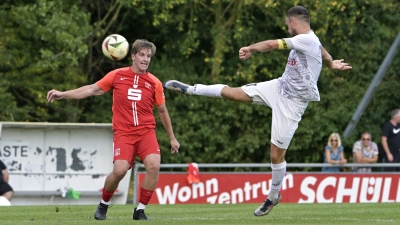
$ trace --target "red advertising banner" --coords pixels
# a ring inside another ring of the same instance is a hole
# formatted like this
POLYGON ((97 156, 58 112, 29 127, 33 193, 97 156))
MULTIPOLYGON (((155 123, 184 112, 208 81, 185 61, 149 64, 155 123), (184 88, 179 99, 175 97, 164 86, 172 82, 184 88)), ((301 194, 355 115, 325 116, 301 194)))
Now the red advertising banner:
MULTIPOLYGON (((281 188, 282 202, 293 203, 365 203, 388 202, 400 202, 400 174, 382 174, 378 173, 364 174, 353 174, 339 173, 335 174, 313 173, 290 173, 286 175, 281 188)), ((271 185, 271 173, 202 173, 200 176, 200 183, 196 184, 188 184, 186 179, 187 173, 160 173, 159 180, 150 203, 155 204, 191 204, 198 203, 221 204, 254 203, 259 203, 264 201, 269 192, 271 185)), ((140 188, 144 178, 144 173, 139 173, 138 182, 140 188)), ((138 197, 140 193, 136 193, 138 197)))

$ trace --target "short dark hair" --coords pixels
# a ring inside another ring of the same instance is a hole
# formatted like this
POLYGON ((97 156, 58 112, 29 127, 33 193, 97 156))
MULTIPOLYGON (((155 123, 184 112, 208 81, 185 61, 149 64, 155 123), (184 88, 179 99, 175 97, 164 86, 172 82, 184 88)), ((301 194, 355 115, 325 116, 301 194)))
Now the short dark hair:
POLYGON ((156 46, 154 45, 155 44, 144 39, 137 39, 132 45, 131 52, 132 54, 136 54, 143 49, 151 49, 152 53, 151 52, 152 57, 156 52, 156 46))
POLYGON ((366 131, 364 131, 361 135, 361 139, 362 137, 362 136, 367 135, 369 135, 370 139, 372 139, 372 136, 370 132, 366 131))
POLYGON ((310 18, 308 10, 304 7, 300 6, 295 6, 291 8, 287 11, 286 17, 295 17, 300 20, 302 20, 308 23, 310 23, 310 18))

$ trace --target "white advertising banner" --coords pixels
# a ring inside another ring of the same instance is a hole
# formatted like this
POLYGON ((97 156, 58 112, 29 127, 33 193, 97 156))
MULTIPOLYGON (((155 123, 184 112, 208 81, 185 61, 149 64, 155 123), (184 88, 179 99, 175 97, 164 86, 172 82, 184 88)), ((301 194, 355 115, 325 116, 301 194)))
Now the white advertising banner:
MULTIPOLYGON (((6 165, 10 174, 10 184, 16 193, 11 202, 14 205, 49 204, 50 202, 54 204, 97 204, 101 199, 101 193, 106 176, 112 171, 112 154, 113 132, 110 124, 75 124, 31 123, 1 123, 0 158, 6 165), (67 191, 75 193, 75 198, 68 198, 67 191)), ((112 198, 113 204, 126 204, 131 171, 130 170, 118 188, 117 194, 112 198)))

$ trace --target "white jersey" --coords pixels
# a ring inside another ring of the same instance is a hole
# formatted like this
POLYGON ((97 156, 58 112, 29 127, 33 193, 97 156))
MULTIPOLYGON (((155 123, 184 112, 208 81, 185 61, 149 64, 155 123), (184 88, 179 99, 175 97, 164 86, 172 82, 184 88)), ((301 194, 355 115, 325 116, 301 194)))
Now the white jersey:
POLYGON ((291 49, 283 76, 278 79, 278 90, 280 94, 289 99, 293 99, 301 101, 319 101, 320 99, 317 83, 322 67, 322 60, 321 49, 322 47, 318 37, 314 33, 313 31, 310 31, 306 34, 299 34, 292 38, 286 38, 284 39, 288 45, 288 48, 291 49))

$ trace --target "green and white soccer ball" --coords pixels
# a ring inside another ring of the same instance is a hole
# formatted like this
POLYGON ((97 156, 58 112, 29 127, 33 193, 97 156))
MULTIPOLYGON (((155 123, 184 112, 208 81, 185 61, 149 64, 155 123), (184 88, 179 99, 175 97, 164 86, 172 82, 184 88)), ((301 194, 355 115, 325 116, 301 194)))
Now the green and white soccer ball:
POLYGON ((129 50, 129 44, 127 40, 121 35, 117 34, 111 34, 105 38, 102 44, 102 51, 105 56, 109 59, 114 61, 118 61, 124 58, 127 54, 129 50))

